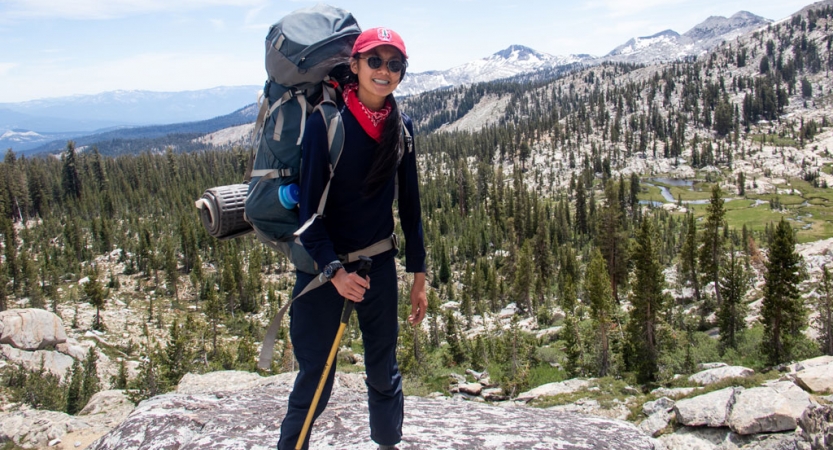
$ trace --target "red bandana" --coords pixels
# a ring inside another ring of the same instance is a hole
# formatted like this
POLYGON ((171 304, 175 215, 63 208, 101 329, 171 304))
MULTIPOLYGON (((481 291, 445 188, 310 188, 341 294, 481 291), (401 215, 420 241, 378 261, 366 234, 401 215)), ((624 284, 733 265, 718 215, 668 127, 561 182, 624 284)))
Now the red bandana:
POLYGON ((344 86, 343 97, 346 105, 364 130, 369 136, 378 142, 381 142, 382 133, 385 121, 392 109, 389 101, 386 101, 385 105, 380 111, 373 111, 369 109, 359 100, 357 95, 358 87, 357 82, 344 86))

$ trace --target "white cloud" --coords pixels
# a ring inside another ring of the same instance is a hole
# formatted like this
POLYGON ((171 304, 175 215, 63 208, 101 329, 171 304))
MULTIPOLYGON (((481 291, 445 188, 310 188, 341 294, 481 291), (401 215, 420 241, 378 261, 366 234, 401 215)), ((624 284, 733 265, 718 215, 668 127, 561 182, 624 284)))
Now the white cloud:
POLYGON ((148 13, 195 10, 218 6, 245 7, 255 7, 263 4, 266 0, 178 0, 174 1, 164 0, 62 0, 6 0, 0 10, 7 19, 14 18, 51 17, 69 19, 91 19, 95 20, 119 18, 148 13))
POLYGON ((20 64, 14 63, 4 63, 0 62, 0 76, 4 76, 9 73, 12 69, 18 66, 20 64))

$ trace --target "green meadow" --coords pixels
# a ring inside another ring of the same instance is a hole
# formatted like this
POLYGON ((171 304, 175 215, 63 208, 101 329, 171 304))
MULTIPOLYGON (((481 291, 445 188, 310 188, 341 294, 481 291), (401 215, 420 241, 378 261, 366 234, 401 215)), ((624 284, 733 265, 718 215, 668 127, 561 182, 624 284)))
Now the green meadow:
MULTIPOLYGON (((731 229, 740 229, 745 225, 749 231, 764 231, 767 225, 779 222, 782 218, 786 219, 797 232, 797 242, 804 243, 833 237, 833 190, 814 187, 809 183, 801 179, 790 179, 787 183, 776 186, 780 190, 790 189, 791 193, 777 194, 771 193, 763 194, 747 193, 741 198, 734 194, 724 193, 725 220, 731 229)), ((696 181, 692 187, 682 187, 651 181, 655 186, 643 185, 639 199, 645 201, 669 203, 700 201, 709 200, 712 183, 696 181), (669 202, 661 195, 660 186, 666 187, 675 198, 675 202, 669 202)), ((690 204, 683 205, 694 212, 697 218, 705 216, 707 204, 700 203, 690 204)))

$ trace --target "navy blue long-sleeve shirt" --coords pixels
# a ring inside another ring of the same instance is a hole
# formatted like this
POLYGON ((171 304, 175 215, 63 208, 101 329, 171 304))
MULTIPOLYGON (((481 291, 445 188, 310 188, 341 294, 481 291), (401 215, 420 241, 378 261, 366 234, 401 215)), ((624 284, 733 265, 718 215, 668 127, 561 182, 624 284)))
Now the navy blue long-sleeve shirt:
MULTIPOLYGON (((345 134, 344 146, 331 183, 323 218, 318 218, 300 236, 301 242, 320 268, 337 259, 338 255, 360 250, 391 236, 394 230, 393 204, 395 193, 395 176, 391 178, 385 187, 372 197, 367 197, 361 192, 364 181, 372 165, 373 155, 377 143, 365 132, 348 108, 341 108, 345 134)), ((307 121, 302 145, 302 169, 300 191, 300 222, 304 223, 317 211, 320 199, 330 175, 327 131, 321 114, 313 113, 307 121)), ((425 272, 425 254, 417 171, 416 153, 413 149, 405 153, 398 168, 398 209, 405 242, 406 272, 425 272)), ((413 126, 410 118, 403 114, 403 122, 413 137, 413 126)))

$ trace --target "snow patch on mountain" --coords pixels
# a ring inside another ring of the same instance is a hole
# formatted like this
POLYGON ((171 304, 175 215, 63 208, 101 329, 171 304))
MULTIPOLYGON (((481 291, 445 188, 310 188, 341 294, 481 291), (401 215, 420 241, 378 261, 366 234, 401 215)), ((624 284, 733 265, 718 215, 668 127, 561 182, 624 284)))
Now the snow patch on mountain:
POLYGON ((731 41, 742 35, 756 30, 766 26, 772 21, 745 11, 741 11, 728 18, 720 16, 711 16, 682 35, 672 30, 666 30, 651 36, 633 38, 604 56, 601 60, 606 61, 638 63, 643 64, 666 61, 705 54, 716 46, 725 41, 731 41))
POLYGON ((528 47, 520 45, 513 45, 488 57, 454 67, 445 71, 433 71, 421 73, 408 73, 396 91, 397 95, 404 96, 414 95, 431 90, 507 78, 543 69, 558 67, 593 59, 590 55, 578 55, 556 56, 536 51, 528 47))
POLYGON ((6 140, 10 141, 23 142, 42 138, 43 136, 33 131, 25 131, 21 132, 10 130, 0 135, 0 140, 6 140))

